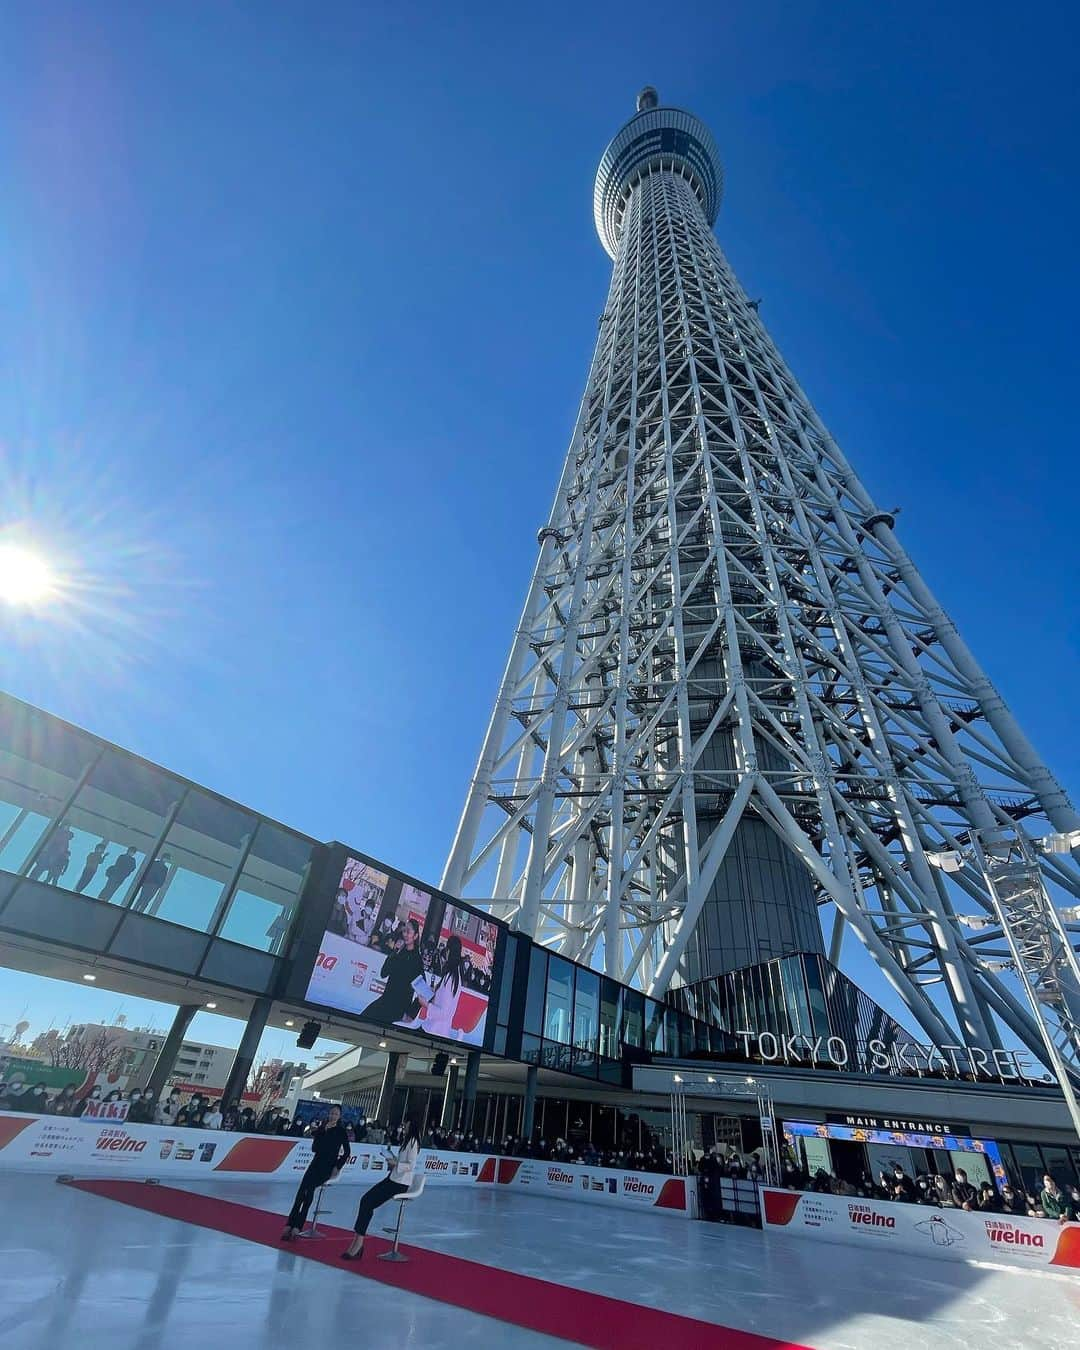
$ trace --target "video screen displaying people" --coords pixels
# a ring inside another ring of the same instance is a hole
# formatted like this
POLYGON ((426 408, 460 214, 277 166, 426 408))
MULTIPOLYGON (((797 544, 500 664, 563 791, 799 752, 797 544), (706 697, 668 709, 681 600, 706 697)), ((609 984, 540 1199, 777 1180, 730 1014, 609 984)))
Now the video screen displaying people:
POLYGON ((350 856, 345 860, 328 924, 306 993, 309 1001, 367 1017, 387 1027, 391 1025, 473 1045, 483 1044, 499 929, 496 923, 350 856))

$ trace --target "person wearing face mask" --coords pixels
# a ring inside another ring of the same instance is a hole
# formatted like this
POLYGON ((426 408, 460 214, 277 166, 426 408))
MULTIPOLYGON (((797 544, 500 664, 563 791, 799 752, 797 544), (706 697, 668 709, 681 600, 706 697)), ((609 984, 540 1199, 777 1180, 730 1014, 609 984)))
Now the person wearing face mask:
POLYGON ((44 1083, 38 1082, 28 1091, 23 1094, 18 1109, 23 1112, 42 1114, 47 1114, 49 1100, 47 1090, 44 1083))
POLYGON ((953 1202, 956 1207, 965 1210, 972 1210, 977 1209, 978 1193, 968 1180, 964 1169, 958 1169, 955 1174, 954 1182, 951 1189, 953 1202))
POLYGON ((82 1117, 86 1111, 88 1102, 92 1102, 96 1103, 101 1101, 101 1088, 94 1086, 89 1093, 78 1101, 70 1113, 74 1117, 82 1117))
POLYGON ((894 1200, 907 1203, 914 1203, 916 1195, 914 1184, 898 1163, 894 1168, 891 1181, 894 1200))
POLYGON ((133 1090, 128 1097, 128 1108, 126 1120, 134 1124, 150 1124, 152 1120, 144 1101, 143 1093, 139 1090, 133 1090))
POLYGON ((74 1084, 66 1084, 53 1100, 50 1107, 51 1113, 60 1116, 71 1116, 76 1105, 75 1090, 74 1084))

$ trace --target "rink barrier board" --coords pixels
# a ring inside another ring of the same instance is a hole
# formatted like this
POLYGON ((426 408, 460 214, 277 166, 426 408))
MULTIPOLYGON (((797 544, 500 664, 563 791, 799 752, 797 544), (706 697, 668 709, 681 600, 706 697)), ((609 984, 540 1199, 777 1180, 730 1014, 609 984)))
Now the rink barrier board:
POLYGON ((760 1188, 761 1215, 764 1229, 812 1241, 848 1244, 879 1252, 900 1251, 937 1261, 992 1262, 1025 1268, 1052 1267, 1065 1273, 1080 1273, 1080 1224, 1021 1216, 1010 1216, 824 1194, 760 1188))
MULTIPOLYGON (((161 1180, 297 1181, 313 1159, 310 1139, 257 1135, 44 1116, 0 1113, 0 1171, 82 1174, 161 1180)), ((430 1186, 491 1185, 520 1193, 689 1218, 697 1218, 696 1186, 689 1180, 664 1175, 441 1150, 423 1149, 418 1163, 430 1186)), ((353 1143, 348 1164, 334 1184, 368 1184, 387 1175, 386 1146, 353 1143)))

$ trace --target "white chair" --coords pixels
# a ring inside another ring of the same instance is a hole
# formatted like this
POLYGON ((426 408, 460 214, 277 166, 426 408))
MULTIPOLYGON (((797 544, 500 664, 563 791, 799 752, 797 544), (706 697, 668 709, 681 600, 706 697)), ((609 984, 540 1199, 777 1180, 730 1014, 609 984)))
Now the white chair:
POLYGON ((409 1258, 400 1252, 399 1247, 400 1234, 403 1222, 403 1216, 406 1203, 417 1199, 422 1195, 426 1181, 426 1175, 421 1174, 415 1177, 409 1189, 396 1197, 399 1208, 396 1227, 384 1227, 384 1232, 393 1235, 394 1240, 392 1249, 380 1255, 378 1260, 397 1262, 406 1262, 409 1258))

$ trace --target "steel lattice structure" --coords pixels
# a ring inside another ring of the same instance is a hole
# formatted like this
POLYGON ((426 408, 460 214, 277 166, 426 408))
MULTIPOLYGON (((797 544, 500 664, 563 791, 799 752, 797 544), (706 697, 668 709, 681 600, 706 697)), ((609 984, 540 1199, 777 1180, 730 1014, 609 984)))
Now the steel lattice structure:
MULTIPOLYGON (((831 909, 830 958, 839 960, 845 931, 855 932, 932 1042, 997 1048, 1002 1023, 1039 1055, 1042 1037, 1002 961, 1010 957, 984 879, 972 868, 948 876, 928 865, 925 851, 964 848, 973 830, 1077 830, 1080 818, 901 546, 893 513, 875 505, 785 364, 712 234, 722 186, 720 160, 706 126, 647 91, 602 158, 594 193, 597 230, 615 265, 585 393, 529 590, 442 884, 449 892, 472 897, 543 943, 650 992, 793 950, 824 950, 819 906, 831 909), (957 919, 956 902, 987 919, 970 937, 957 919)), ((1051 885, 1080 895, 1080 870, 1071 855, 1041 859, 1051 885)))

